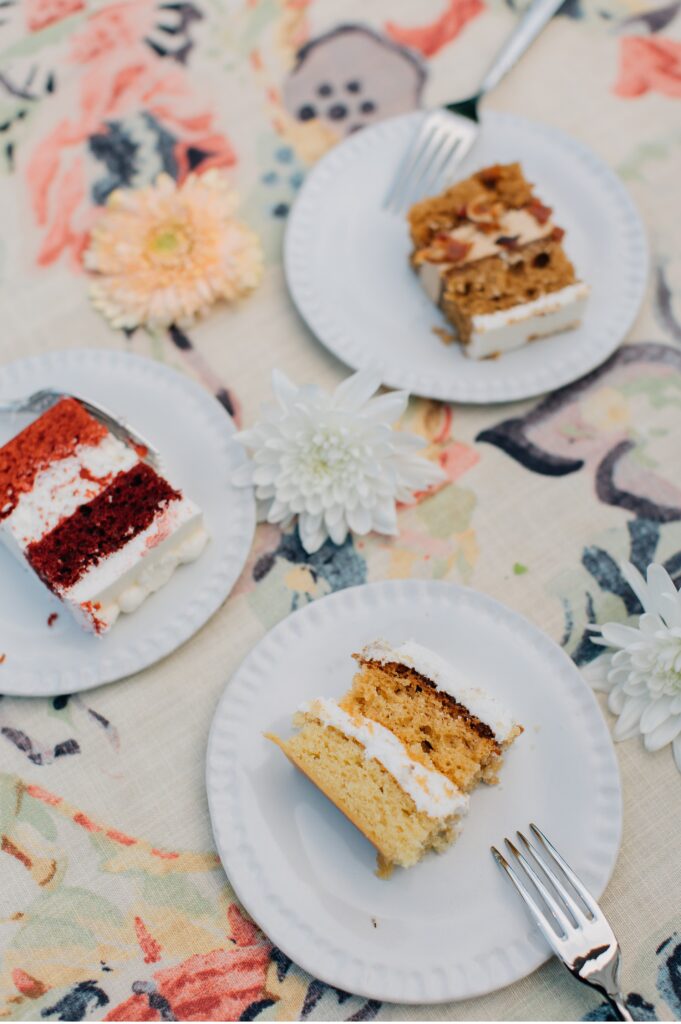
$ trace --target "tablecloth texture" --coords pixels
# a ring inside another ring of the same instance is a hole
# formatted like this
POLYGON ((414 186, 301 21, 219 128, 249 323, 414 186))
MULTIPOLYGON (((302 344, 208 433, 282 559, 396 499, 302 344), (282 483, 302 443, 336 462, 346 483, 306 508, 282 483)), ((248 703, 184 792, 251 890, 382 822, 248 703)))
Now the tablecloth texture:
MULTIPOLYGON (((444 578, 469 584, 516 608, 560 643, 581 667, 597 655, 585 626, 637 611, 617 568, 619 560, 660 561, 681 581, 681 259, 678 237, 681 209, 681 55, 679 0, 569 0, 531 51, 486 103, 556 125, 585 142, 619 173, 639 205, 648 230, 653 259, 646 301, 626 344, 599 371, 549 397, 502 407, 462 408, 413 399, 407 422, 442 452, 451 483, 434 497, 400 513, 398 538, 372 536, 306 556, 294 534, 263 526, 235 592, 207 626, 172 657, 138 676, 69 700, 0 700, 0 1017, 14 1019, 411 1019, 606 1019, 609 1011, 552 963, 506 990, 466 1003, 429 1007, 384 1006, 328 987, 297 969, 240 910, 213 848, 203 780, 207 732, 218 697, 235 667, 266 630, 292 610, 341 587, 386 578, 444 578)), ((373 0, 121 0, 6 0, 0 6, 0 317, 0 361, 73 346, 107 346, 146 355, 198 378, 247 424, 270 393, 269 370, 278 365, 293 379, 333 386, 348 372, 312 338, 291 306, 282 276, 281 243, 287 212, 310 164, 352 128, 385 115, 466 95, 518 15, 512 0, 373 0), (96 206, 116 187, 146 184, 162 169, 177 178, 214 166, 230 168, 243 199, 243 215, 262 237, 267 261, 264 283, 239 307, 217 310, 190 331, 116 333, 89 305, 80 258, 96 206), (319 106, 319 69, 360 82, 364 105, 319 106)), ((617 746, 625 796, 624 845, 603 905, 622 941, 629 1004, 641 1020, 681 1016, 681 782, 668 748, 653 756, 632 740, 617 746)))

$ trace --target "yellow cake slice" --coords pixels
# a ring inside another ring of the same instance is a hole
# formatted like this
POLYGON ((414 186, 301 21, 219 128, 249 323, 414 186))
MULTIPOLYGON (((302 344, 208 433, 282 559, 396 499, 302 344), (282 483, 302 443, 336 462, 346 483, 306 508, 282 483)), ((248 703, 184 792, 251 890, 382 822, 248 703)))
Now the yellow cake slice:
POLYGON ((412 867, 430 850, 441 852, 455 841, 469 802, 468 792, 479 782, 496 783, 502 754, 523 730, 495 698, 480 689, 464 686, 451 665, 433 652, 410 641, 396 648, 379 640, 354 655, 360 666, 350 690, 338 701, 320 697, 301 706, 293 721, 298 731, 288 740, 269 735, 294 765, 304 773, 376 847, 379 875, 386 878, 395 866, 412 867))
POLYGON ((388 875, 394 865, 411 867, 430 849, 442 851, 454 840, 460 818, 468 809, 468 799, 443 775, 412 759, 396 736, 378 723, 359 715, 350 715, 333 700, 319 698, 302 707, 294 720, 300 731, 287 742, 270 735, 287 756, 360 830, 377 849, 379 874, 388 875))

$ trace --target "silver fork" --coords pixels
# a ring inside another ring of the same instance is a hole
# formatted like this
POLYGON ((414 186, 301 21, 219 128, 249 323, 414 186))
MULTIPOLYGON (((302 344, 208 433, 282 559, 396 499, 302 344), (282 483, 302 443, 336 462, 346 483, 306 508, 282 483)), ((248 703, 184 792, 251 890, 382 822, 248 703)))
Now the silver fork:
POLYGON ((400 165, 383 203, 385 209, 398 214, 422 196, 436 193, 467 154, 476 139, 479 129, 478 104, 485 95, 493 89, 516 63, 565 0, 533 0, 493 62, 475 94, 469 98, 449 104, 429 113, 425 116, 400 165))
POLYGON ((630 1021, 634 1019, 627 1008, 620 986, 620 949, 616 938, 599 905, 552 844, 536 825, 531 824, 530 828, 539 846, 539 852, 520 831, 516 833, 524 854, 506 837, 505 842, 519 869, 514 868, 496 847, 491 847, 495 860, 506 873, 524 901, 540 930, 556 955, 579 981, 596 989, 606 997, 621 1020, 630 1021), (529 879, 540 896, 548 914, 522 879, 529 879), (563 877, 569 882, 579 900, 565 887, 563 877))
POLYGON ((157 469, 160 467, 160 456, 156 448, 138 432, 101 405, 92 403, 76 395, 52 389, 42 389, 26 397, 7 401, 0 401, 0 414, 42 414, 63 398, 74 398, 95 418, 105 425, 114 436, 136 449, 141 458, 157 469))

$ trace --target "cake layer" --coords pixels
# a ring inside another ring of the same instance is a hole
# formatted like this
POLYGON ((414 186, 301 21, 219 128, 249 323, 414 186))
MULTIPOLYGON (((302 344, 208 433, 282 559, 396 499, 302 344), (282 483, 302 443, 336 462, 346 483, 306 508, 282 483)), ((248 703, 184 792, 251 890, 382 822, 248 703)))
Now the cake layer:
MULTIPOLYGON (((453 230, 468 219, 471 203, 474 211, 485 204, 491 211, 495 203, 502 203, 504 208, 521 209, 533 203, 538 217, 543 217, 545 208, 533 197, 532 186, 526 181, 519 163, 489 166, 453 185, 437 196, 427 198, 415 204, 409 211, 410 232, 414 248, 419 249, 429 245, 437 234, 453 230)), ((483 211, 476 216, 489 220, 483 211)))
POLYGON ((362 667, 353 680, 352 688, 340 703, 351 714, 361 714, 380 723, 397 736, 413 759, 444 775, 462 792, 468 793, 480 782, 495 784, 502 761, 502 752, 522 730, 494 698, 480 689, 467 686, 450 664, 433 652, 410 641, 394 649, 383 640, 367 646, 356 658, 362 667))
POLYGON ((468 798, 463 794, 441 773, 427 767, 410 757, 402 742, 388 729, 377 722, 358 714, 351 715, 334 700, 319 698, 301 707, 300 711, 358 741, 362 745, 366 759, 375 759, 390 773, 398 784, 412 799, 419 810, 433 818, 439 818, 465 813, 468 808, 468 798))
POLYGON ((419 268, 423 285, 429 290, 428 273, 434 270, 441 274, 437 302, 449 318, 451 311, 456 311, 460 319, 459 332, 461 341, 465 343, 468 337, 467 321, 474 315, 507 309, 532 300, 546 293, 559 290, 576 282, 573 266, 557 239, 551 237, 531 242, 523 247, 456 266, 424 264, 419 268))
POLYGON ((138 462, 128 471, 120 474, 99 494, 91 501, 80 506, 43 538, 30 544, 26 550, 27 561, 46 585, 59 594, 71 588, 89 569, 119 550, 133 538, 144 531, 170 502, 181 500, 181 494, 147 464, 138 462))
POLYGON ((106 432, 97 444, 80 444, 70 456, 52 461, 34 477, 31 489, 20 493, 12 510, 0 523, 0 531, 7 545, 20 558, 29 545, 39 541, 75 512, 78 507, 93 500, 110 484, 115 476, 130 469, 138 463, 138 456, 133 450, 106 432))
POLYGON ((471 317, 470 334, 464 350, 470 358, 483 359, 516 349, 531 341, 576 327, 583 317, 589 293, 588 286, 580 282, 560 290, 551 292, 531 302, 517 305, 509 309, 487 314, 479 314, 471 317))
POLYGON ((449 661, 430 649, 411 640, 394 647, 385 640, 378 640, 365 646, 355 658, 361 663, 376 662, 382 665, 400 665, 411 670, 430 683, 437 690, 447 694, 458 704, 466 708, 469 714, 488 727, 496 740, 501 744, 509 740, 516 732, 517 726, 508 710, 492 695, 479 688, 471 687, 449 661))
POLYGON ((0 449, 0 521, 10 515, 17 503, 21 494, 31 491, 37 475, 50 464, 73 455, 81 445, 96 446, 109 434, 105 427, 86 412, 78 402, 70 398, 64 398, 52 407, 0 449))
POLYGON ((271 736, 293 764, 305 774, 373 844, 378 853, 378 873, 386 878, 394 866, 411 867, 429 850, 443 851, 456 837, 458 815, 434 818, 417 808, 414 802, 385 767, 375 758, 367 757, 365 749, 357 739, 322 723, 311 712, 302 716, 300 732, 287 741, 271 736))
POLYGON ((157 514, 151 524, 116 551, 89 569, 73 586, 59 595, 82 624, 98 633, 104 633, 113 626, 120 614, 134 612, 149 596, 167 583, 179 565, 193 561, 201 555, 208 540, 201 510, 189 499, 182 497, 157 514))

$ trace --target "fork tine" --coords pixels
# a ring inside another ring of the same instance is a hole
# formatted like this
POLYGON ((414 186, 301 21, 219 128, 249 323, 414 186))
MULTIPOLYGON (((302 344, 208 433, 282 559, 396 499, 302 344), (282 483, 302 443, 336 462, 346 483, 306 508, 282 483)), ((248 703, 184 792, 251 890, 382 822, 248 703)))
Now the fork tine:
MULTIPOLYGON (((564 911, 526 858, 508 838, 505 842, 515 857, 519 862, 539 892, 562 931, 563 937, 567 937, 570 931, 574 930, 574 926, 569 920, 564 911)), ((526 848, 531 852, 529 845, 522 833, 518 832, 518 836, 523 842, 526 848)))
POLYGON ((547 918, 514 869, 496 847, 492 846, 491 851, 497 863, 506 873, 528 908, 537 925, 554 952, 559 953, 561 940, 550 924, 547 918))
MULTIPOLYGON (((594 917, 602 918, 602 913, 595 899, 558 852, 553 845, 538 827, 531 823, 530 828, 534 835, 542 845, 547 854, 561 869, 586 906, 594 917)), ((541 861, 544 870, 548 874, 546 866, 541 861)), ((553 883, 553 876, 549 875, 553 883)))
POLYGON ((419 184, 419 190, 422 195, 429 195, 437 192, 444 171, 447 166, 459 147, 460 141, 458 136, 450 136, 446 144, 439 153, 439 159, 431 161, 430 172, 426 177, 422 178, 419 184))
POLYGON ((563 901, 577 926, 581 927, 587 923, 589 919, 572 895, 565 886, 556 872, 549 867, 531 846, 523 835, 518 831, 518 836, 527 851, 563 901))
POLYGON ((418 183, 432 161, 437 155, 446 139, 435 122, 431 122, 429 129, 405 176, 400 190, 396 198, 396 205, 401 209, 410 202, 410 196, 414 195, 418 183))
POLYGON ((420 154, 423 146, 434 129, 433 121, 429 117, 425 116, 419 129, 403 157, 383 204, 386 209, 398 206, 397 200, 399 195, 404 190, 404 185, 413 164, 420 154))

